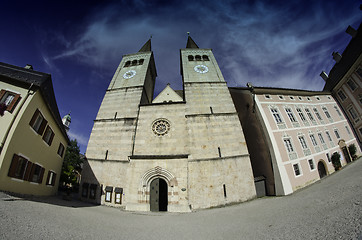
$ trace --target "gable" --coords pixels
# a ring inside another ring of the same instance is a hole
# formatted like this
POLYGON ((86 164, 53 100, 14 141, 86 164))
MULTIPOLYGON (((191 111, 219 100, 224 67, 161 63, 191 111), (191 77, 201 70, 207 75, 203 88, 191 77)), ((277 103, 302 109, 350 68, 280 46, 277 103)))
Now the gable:
POLYGON ((165 87, 165 89, 151 102, 154 103, 172 102, 182 102, 183 100, 184 99, 172 89, 169 84, 165 87))

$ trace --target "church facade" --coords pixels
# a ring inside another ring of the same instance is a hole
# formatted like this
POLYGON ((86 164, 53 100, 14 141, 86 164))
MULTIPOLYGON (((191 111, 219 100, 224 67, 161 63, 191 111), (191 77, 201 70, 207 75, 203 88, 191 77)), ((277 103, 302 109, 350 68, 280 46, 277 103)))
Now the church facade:
POLYGON ((137 53, 125 55, 115 73, 106 92, 93 126, 86 153, 87 159, 83 169, 81 188, 81 198, 92 202, 123 208, 133 211, 159 211, 182 212, 246 201, 256 197, 253 173, 247 148, 241 125, 228 88, 211 49, 201 49, 189 36, 186 48, 180 50, 181 58, 181 71, 184 91, 175 91, 168 85, 153 101, 153 93, 157 74, 150 39, 137 53))

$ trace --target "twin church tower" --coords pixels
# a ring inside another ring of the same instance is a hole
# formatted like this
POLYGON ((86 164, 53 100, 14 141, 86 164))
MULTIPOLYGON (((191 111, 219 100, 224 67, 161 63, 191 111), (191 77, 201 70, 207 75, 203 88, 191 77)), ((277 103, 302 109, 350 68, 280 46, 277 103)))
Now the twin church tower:
POLYGON ((109 85, 94 123, 86 152, 87 160, 83 170, 81 188, 82 199, 134 211, 159 211, 182 212, 245 201, 256 196, 253 174, 244 136, 240 122, 228 89, 211 49, 200 49, 189 35, 186 48, 180 50, 183 91, 174 91, 169 85, 153 100, 153 94, 157 73, 150 40, 136 53, 124 56, 109 85))

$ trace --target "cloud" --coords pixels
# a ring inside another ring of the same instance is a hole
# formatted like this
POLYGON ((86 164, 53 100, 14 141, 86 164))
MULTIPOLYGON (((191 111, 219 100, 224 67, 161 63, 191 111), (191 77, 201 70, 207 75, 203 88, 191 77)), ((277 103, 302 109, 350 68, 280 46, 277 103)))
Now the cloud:
POLYGON ((70 129, 69 133, 68 131, 68 136, 72 139, 76 139, 79 145, 80 143, 81 147, 83 147, 87 146, 88 142, 88 138, 83 135, 76 132, 73 131, 75 130, 70 129))

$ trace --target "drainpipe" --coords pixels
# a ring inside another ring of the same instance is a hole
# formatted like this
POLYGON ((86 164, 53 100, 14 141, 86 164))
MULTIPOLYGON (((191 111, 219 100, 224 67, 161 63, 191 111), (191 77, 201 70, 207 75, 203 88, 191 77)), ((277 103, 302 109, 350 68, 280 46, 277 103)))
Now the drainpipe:
POLYGON ((33 85, 33 83, 32 82, 23 101, 20 106, 19 106, 12 119, 8 128, 0 145, 0 155, 1 153, 6 141, 12 127, 21 109, 29 96, 30 95, 31 95, 35 92, 31 93, 31 89, 33 85))

